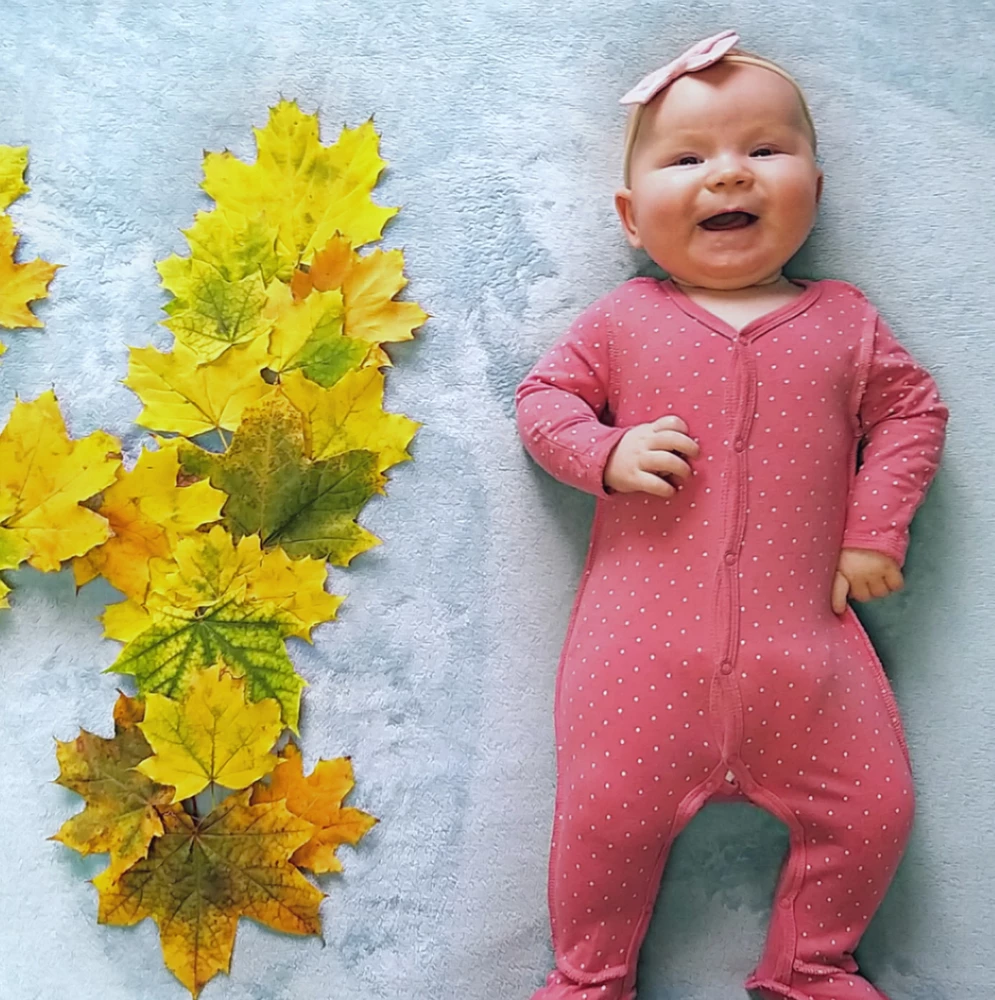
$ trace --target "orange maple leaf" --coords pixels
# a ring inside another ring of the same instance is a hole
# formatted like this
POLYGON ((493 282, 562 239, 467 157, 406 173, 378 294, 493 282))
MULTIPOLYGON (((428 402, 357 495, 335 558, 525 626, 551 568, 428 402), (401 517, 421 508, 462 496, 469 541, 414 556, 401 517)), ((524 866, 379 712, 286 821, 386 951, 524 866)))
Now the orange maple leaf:
POLYGON ((284 800, 289 811, 315 825, 316 829, 311 838, 294 852, 291 862, 318 874, 343 871, 343 866, 334 853, 342 843, 356 844, 380 820, 356 808, 341 806, 342 801, 355 785, 350 757, 341 757, 330 760, 319 760, 310 776, 303 777, 301 753, 295 744, 289 742, 280 754, 281 760, 272 774, 269 785, 258 783, 253 787, 252 804, 284 800))

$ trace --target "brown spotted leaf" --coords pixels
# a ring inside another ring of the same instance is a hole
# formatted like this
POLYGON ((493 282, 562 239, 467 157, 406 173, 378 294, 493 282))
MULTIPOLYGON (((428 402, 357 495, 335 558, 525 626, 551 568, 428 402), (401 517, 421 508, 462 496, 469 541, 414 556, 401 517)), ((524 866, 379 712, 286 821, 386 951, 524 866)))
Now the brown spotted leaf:
POLYGON ((85 855, 108 852, 110 856, 110 875, 116 875, 147 855, 149 843, 163 832, 160 812, 168 811, 174 788, 155 783, 137 770, 136 766, 153 753, 137 723, 143 719, 143 703, 120 693, 114 709, 115 736, 109 739, 82 730, 74 741, 56 741, 60 775, 54 782, 81 795, 86 801, 85 809, 65 822, 51 838, 85 855))
POLYGON ((93 880, 100 894, 98 922, 129 927, 149 916, 158 923, 164 962, 195 998, 217 971, 228 972, 238 918, 245 915, 279 931, 298 935, 321 934, 318 906, 325 895, 304 878, 289 857, 313 835, 313 825, 289 812, 282 802, 249 805, 250 789, 231 795, 200 821, 180 811, 164 815, 164 834, 155 840, 147 858, 115 877, 108 870, 93 880))

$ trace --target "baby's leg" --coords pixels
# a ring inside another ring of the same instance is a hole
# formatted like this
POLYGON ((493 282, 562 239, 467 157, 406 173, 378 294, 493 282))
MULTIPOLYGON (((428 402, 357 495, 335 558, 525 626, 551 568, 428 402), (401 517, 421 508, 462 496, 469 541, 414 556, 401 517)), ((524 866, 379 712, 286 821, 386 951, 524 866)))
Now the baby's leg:
POLYGON ((597 723, 593 731, 581 722, 562 728, 568 734, 558 748, 558 784, 549 872, 549 903, 556 968, 531 1000, 634 1000, 637 957, 648 927, 664 867, 672 842, 721 779, 715 772, 719 759, 711 732, 701 722, 686 730, 682 722, 701 718, 677 690, 683 712, 680 726, 666 726, 647 718, 645 725, 610 728, 597 723))
POLYGON ((790 829, 790 847, 775 896, 765 952, 745 987, 758 990, 766 1000, 888 1000, 857 972, 854 950, 884 896, 904 852, 913 821, 914 793, 910 769, 897 733, 901 724, 890 719, 888 697, 878 683, 872 665, 842 669, 833 695, 816 714, 797 713, 797 729, 783 713, 767 727, 778 734, 762 748, 755 744, 746 758, 758 787, 745 789, 752 799, 782 819, 790 829))

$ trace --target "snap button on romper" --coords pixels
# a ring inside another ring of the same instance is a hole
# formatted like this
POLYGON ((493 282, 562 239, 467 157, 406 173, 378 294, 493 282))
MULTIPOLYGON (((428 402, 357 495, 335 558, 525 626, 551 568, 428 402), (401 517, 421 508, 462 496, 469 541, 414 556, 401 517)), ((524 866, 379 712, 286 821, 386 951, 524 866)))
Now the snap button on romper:
POLYGON ((738 331, 697 304, 672 282, 643 277, 627 281, 587 307, 516 389, 518 428, 528 453, 552 476, 598 497, 589 547, 559 664, 555 700, 557 786, 549 875, 549 906, 556 967, 532 1000, 633 1000, 638 956, 672 842, 706 801, 715 796, 741 796, 780 818, 790 830, 790 847, 779 877, 764 954, 744 985, 773 1000, 887 1000, 858 972, 852 953, 885 894, 905 849, 914 814, 913 782, 900 717, 883 667, 851 606, 840 617, 831 610, 831 593, 840 547, 874 548, 904 563, 909 527, 939 464, 948 413, 931 376, 908 354, 864 294, 838 280, 798 281, 805 292, 738 331), (674 497, 608 492, 602 478, 608 456, 627 429, 671 413, 683 418, 701 451, 674 497))

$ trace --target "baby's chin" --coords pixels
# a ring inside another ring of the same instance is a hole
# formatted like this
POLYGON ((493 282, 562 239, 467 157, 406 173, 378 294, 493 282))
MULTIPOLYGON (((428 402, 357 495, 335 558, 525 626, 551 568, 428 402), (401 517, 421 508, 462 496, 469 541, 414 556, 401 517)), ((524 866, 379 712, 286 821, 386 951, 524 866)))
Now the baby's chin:
POLYGON ((749 287, 771 279, 788 261, 779 263, 775 261, 753 266, 745 266, 741 263, 729 262, 706 267, 675 266, 670 269, 664 263, 659 264, 668 274, 682 282, 704 288, 726 291, 730 291, 749 287))

